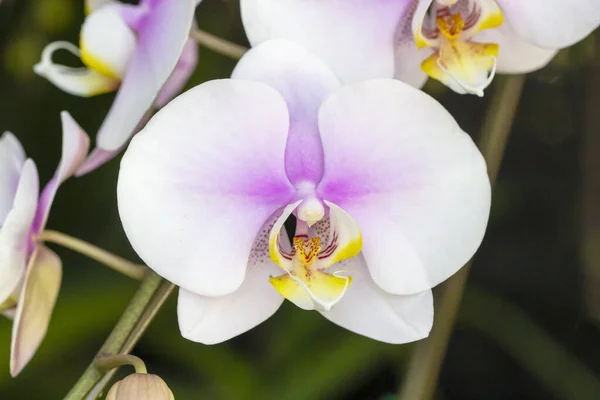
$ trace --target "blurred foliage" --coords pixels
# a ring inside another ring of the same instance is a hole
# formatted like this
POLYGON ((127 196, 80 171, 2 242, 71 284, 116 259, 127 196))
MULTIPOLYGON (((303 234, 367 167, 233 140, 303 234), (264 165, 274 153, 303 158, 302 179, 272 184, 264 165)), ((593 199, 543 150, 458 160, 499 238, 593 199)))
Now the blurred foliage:
MULTIPOLYGON (((469 289, 443 368, 439 391, 439 399, 600 399, 600 333, 596 322, 589 319, 582 290, 600 290, 584 284, 587 275, 579 254, 582 241, 580 194, 583 188, 581 151, 586 134, 600 134, 600 128, 586 125, 587 114, 600 112, 599 96, 589 96, 588 83, 600 70, 599 39, 592 37, 561 53, 550 66, 529 77, 497 187, 488 235, 475 261, 471 282, 479 289, 469 289)), ((172 296, 134 352, 146 361, 150 371, 161 375, 180 399, 391 399, 400 382, 411 347, 381 344, 345 331, 313 313, 304 312, 287 304, 270 320, 243 336, 217 346, 204 346, 184 340, 178 332, 175 311, 176 297, 172 296)), ((46 44, 57 39, 76 42, 83 15, 81 0, 6 0, 0 10, 0 128, 15 132, 39 167, 42 180, 50 179, 60 153, 60 110, 68 110, 90 134, 97 130, 113 98, 109 95, 84 100, 65 94, 31 72, 46 44)), ((36 357, 17 379, 10 378, 8 371, 10 321, 0 322, 0 360, 6 360, 0 371, 0 399, 60 399, 85 369, 134 291, 137 284, 70 251, 55 247, 65 263, 64 283, 48 335, 36 357)), ((116 207, 115 189, 119 160, 115 160, 90 175, 68 181, 60 191, 48 227, 85 239, 131 259, 137 259, 122 231, 116 207)), ((205 0, 197 10, 198 26, 238 43, 246 43, 236 0, 205 0)), ((488 99, 455 95, 434 81, 425 87, 450 110, 465 130, 476 137, 488 99)), ((188 86, 212 79, 228 77, 235 62, 201 48, 199 66, 188 86)))

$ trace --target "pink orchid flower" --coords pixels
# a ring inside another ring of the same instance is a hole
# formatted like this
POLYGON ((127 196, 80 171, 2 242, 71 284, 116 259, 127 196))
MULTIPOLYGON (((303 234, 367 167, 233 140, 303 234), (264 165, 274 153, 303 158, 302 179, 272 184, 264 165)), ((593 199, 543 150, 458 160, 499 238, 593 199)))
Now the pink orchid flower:
POLYGON ((44 49, 41 62, 34 66, 34 71, 68 93, 79 96, 88 97, 118 90, 113 104, 97 134, 97 146, 77 174, 87 173, 113 158, 124 146, 146 114, 154 106, 161 107, 180 91, 196 67, 197 61, 197 47, 195 42, 188 39, 194 16, 196 0, 141 0, 139 5, 124 4, 115 0, 89 0, 85 2, 88 14, 81 29, 79 48, 68 42, 53 42, 44 49), (86 67, 75 68, 54 64, 52 60, 53 52, 63 48, 80 57, 86 67))
POLYGON ((390 343, 403 343, 427 337, 433 318, 431 288, 455 273, 474 253, 483 238, 490 207, 490 186, 483 158, 469 136, 461 130, 449 113, 431 97, 397 80, 383 79, 343 86, 323 61, 294 43, 275 40, 251 49, 240 61, 230 79, 207 82, 179 96, 162 109, 132 141, 122 161, 118 184, 119 211, 126 233, 137 253, 159 274, 180 286, 178 312, 181 331, 186 338, 205 343, 218 343, 249 330, 272 315, 286 298, 303 309, 320 311, 329 320, 359 334, 390 343), (286 221, 295 222, 295 233, 291 243, 282 227, 286 221))
POLYGON ((269 39, 280 38, 292 40, 304 45, 326 60, 342 80, 349 82, 379 77, 400 79, 416 87, 421 87, 428 76, 438 80, 457 92, 481 95, 496 73, 526 73, 544 67, 560 49, 570 46, 584 38, 600 25, 600 2, 595 0, 343 0, 240 0, 244 25, 251 44, 255 45, 269 39))
POLYGON ((45 336, 47 328, 60 286, 62 271, 61 260, 55 253, 43 245, 35 241, 35 236, 44 229, 53 200, 60 185, 75 172, 85 159, 89 146, 89 138, 66 111, 61 114, 63 130, 62 156, 57 171, 39 196, 39 184, 36 166, 32 159, 27 159, 20 143, 11 133, 5 132, 0 138, 0 307, 8 317, 14 317, 12 336, 10 367, 11 375, 16 376, 31 359, 45 336))

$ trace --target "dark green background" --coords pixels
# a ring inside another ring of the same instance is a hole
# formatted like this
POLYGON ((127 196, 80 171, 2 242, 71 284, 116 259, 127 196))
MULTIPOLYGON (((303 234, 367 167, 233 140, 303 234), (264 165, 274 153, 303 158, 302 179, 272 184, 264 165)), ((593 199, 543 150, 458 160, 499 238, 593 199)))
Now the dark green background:
MULTIPOLYGON (((600 399, 600 277, 600 118, 600 46, 590 38, 567 51, 563 51, 548 68, 529 76, 496 189, 489 232, 476 259, 469 285, 440 379, 438 399, 600 399)), ((162 375, 179 399, 391 399, 401 381, 411 347, 386 345, 346 332, 314 313, 302 311, 287 303, 273 318, 245 335, 221 345, 206 346, 189 342, 178 334, 173 295, 133 353, 145 359, 150 371, 162 375)), ((67 109, 90 134, 97 130, 112 100, 111 94, 85 100, 65 94, 31 71, 44 45, 57 39, 76 42, 83 17, 81 0, 6 0, 0 11, 0 130, 13 130, 37 164, 43 183, 51 177, 58 161, 61 142, 59 112, 67 109)), ((136 283, 71 251, 53 246, 64 261, 64 282, 48 335, 35 358, 16 380, 8 375, 10 320, 0 321, 0 399, 61 399, 91 360, 135 290, 136 283)), ((118 159, 87 176, 66 182, 59 193, 47 227, 82 238, 131 259, 137 259, 119 224, 115 194, 118 159)), ((205 0, 196 13, 201 28, 240 43, 246 43, 236 1, 205 0)), ((465 130, 477 137, 492 88, 485 99, 457 95, 430 81, 426 88, 451 111, 465 130)), ((200 64, 188 86, 229 75, 235 62, 200 48, 200 64)))

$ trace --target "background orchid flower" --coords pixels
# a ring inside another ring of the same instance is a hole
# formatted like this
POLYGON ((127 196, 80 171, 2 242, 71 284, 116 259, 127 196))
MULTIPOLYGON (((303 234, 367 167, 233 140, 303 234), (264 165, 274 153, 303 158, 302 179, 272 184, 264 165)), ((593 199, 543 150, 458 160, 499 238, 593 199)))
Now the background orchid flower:
POLYGON ((133 140, 123 158, 118 183, 118 203, 123 226, 136 252, 159 274, 180 286, 178 313, 181 332, 187 339, 214 344, 245 332, 271 316, 286 298, 305 309, 316 309, 333 322, 355 332, 384 342, 401 343, 427 337, 432 321, 431 288, 453 274, 472 256, 483 238, 490 206, 490 187, 483 158, 471 140, 437 101, 401 82, 389 79, 373 80, 344 87, 323 61, 298 45, 284 41, 269 41, 249 51, 238 64, 231 80, 209 81, 179 96, 158 113, 133 140), (295 215, 296 229, 291 245, 281 226, 295 215))
POLYGON ((458 93, 482 94, 496 73, 527 73, 545 66, 559 49, 570 46, 590 34, 600 23, 600 3, 595 0, 530 0, 524 1, 502 0, 400 0, 393 1, 340 0, 309 1, 241 0, 242 19, 252 46, 272 38, 290 39, 306 46, 327 61, 337 74, 346 82, 378 77, 395 77, 417 87, 421 87, 428 75, 440 81, 458 93))
POLYGON ((31 159, 27 159, 19 141, 10 133, 5 133, 0 139, 0 302, 3 311, 8 311, 9 316, 14 315, 12 334, 10 369, 12 375, 16 376, 31 359, 45 335, 49 321, 59 290, 62 272, 61 260, 54 252, 34 240, 35 236, 44 229, 53 200, 61 183, 73 174, 85 159, 89 146, 89 138, 66 111, 61 114, 63 130, 63 142, 61 159, 56 173, 46 186, 38 198, 39 185, 36 165, 31 159))
POLYGON ((34 67, 34 71, 68 93, 86 97, 109 92, 119 89, 113 104, 97 134, 97 148, 82 167, 79 174, 88 172, 115 156, 135 131, 136 126, 153 105, 161 106, 179 92, 195 68, 197 61, 197 45, 188 38, 193 19, 196 0, 142 0, 139 5, 124 4, 114 0, 87 0, 86 5, 87 16, 82 26, 79 47, 67 42, 53 42, 44 49, 41 62, 34 67), (74 68, 53 64, 52 53, 60 49, 65 49, 81 58, 86 68, 74 68))

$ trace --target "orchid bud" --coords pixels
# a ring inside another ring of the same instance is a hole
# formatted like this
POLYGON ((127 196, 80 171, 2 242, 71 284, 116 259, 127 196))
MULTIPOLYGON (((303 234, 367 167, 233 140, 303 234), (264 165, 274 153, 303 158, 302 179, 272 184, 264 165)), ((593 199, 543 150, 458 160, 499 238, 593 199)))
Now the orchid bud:
POLYGON ((111 388, 105 400, 174 400, 174 395, 164 381, 159 376, 152 374, 140 373, 136 373, 128 376, 122 380, 115 383, 111 388))

